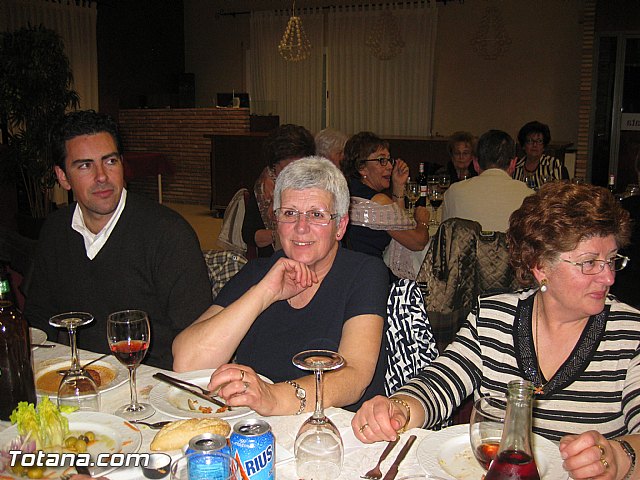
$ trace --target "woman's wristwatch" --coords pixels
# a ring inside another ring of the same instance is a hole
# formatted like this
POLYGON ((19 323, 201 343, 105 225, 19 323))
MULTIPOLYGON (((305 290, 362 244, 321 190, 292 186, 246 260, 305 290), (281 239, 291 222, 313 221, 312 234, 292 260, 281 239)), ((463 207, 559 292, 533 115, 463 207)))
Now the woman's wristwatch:
POLYGON ((299 409, 296 413, 296 415, 300 415, 304 410, 306 406, 306 391, 299 384, 295 382, 290 380, 286 380, 285 383, 289 384, 295 388, 295 392, 296 398, 300 400, 300 405, 299 409))
POLYGON ((630 466, 627 472, 623 478, 623 480, 629 480, 631 477, 635 469, 636 459, 636 453, 632 446, 627 441, 614 439, 618 443, 619 443, 623 450, 630 460, 630 466))

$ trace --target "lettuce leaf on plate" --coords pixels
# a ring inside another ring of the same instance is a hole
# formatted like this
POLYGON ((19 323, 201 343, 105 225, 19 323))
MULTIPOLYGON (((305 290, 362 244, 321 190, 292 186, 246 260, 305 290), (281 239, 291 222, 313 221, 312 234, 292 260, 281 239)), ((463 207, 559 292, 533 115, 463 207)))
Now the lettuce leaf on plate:
POLYGON ((69 432, 68 419, 61 413, 70 413, 76 409, 72 407, 58 407, 45 396, 38 402, 37 406, 27 402, 20 402, 10 417, 11 423, 16 424, 19 434, 24 437, 25 442, 32 440, 36 442, 36 449, 41 450, 54 447, 59 447, 63 445, 65 439, 69 432))

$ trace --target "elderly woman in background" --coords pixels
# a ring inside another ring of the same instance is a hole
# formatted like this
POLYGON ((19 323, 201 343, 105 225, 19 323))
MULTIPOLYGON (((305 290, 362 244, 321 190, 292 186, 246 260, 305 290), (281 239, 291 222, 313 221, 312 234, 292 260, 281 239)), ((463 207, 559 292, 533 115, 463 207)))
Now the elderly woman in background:
POLYGON ((441 169, 436 173, 447 173, 450 177, 450 183, 454 183, 469 178, 479 175, 474 168, 473 163, 475 156, 475 149, 476 141, 474 137, 470 132, 459 131, 452 134, 449 139, 447 147, 450 158, 449 162, 441 169))
POLYGON ((551 139, 550 130, 547 125, 537 121, 533 121, 524 125, 520 130, 518 134, 518 141, 525 154, 516 162, 516 166, 513 178, 524 182, 536 190, 543 184, 548 181, 565 179, 569 179, 568 172, 560 160, 549 155, 544 154, 544 151, 551 139))
POLYGON ((345 144, 348 139, 348 136, 342 132, 332 128, 326 128, 317 133, 315 137, 316 155, 324 157, 330 160, 339 168, 344 156, 344 148, 345 144))
MULTIPOLYGON (((391 158, 387 142, 371 132, 360 132, 349 139, 345 146, 345 157, 342 164, 342 169, 349 182, 349 188, 351 196, 350 223, 346 240, 347 245, 354 250, 382 258, 384 251, 394 239, 397 245, 411 251, 423 250, 429 239, 428 223, 429 219, 428 209, 421 207, 415 208, 414 218, 410 218, 405 211, 404 189, 410 171, 404 161, 391 158)), ((411 258, 400 250, 391 263, 393 274, 400 277, 415 278, 411 258)))
POLYGON ((217 368, 208 387, 211 391, 219 389, 219 394, 231 406, 247 406, 262 415, 289 415, 313 410, 315 402, 314 375, 301 376, 302 372, 292 364, 292 356, 303 350, 324 348, 338 351, 347 360, 344 368, 326 374, 324 405, 355 408, 360 400, 384 391, 384 361, 382 336, 386 305, 388 278, 384 264, 373 257, 341 248, 339 242, 344 234, 348 220, 349 193, 344 175, 328 160, 320 157, 308 157, 292 163, 279 174, 274 191, 274 207, 282 249, 270 258, 251 261, 225 285, 208 311, 176 337, 173 345, 174 369, 178 371, 217 368), (265 383, 256 372, 269 377, 275 384, 265 383), (228 365, 234 356, 237 363, 228 365))
POLYGON ((245 243, 251 248, 257 248, 258 257, 269 257, 279 246, 276 230, 276 223, 273 214, 273 192, 277 176, 288 164, 303 157, 315 154, 315 145, 313 137, 309 131, 301 126, 286 124, 280 126, 267 137, 263 146, 263 155, 268 163, 255 183, 253 192, 246 207, 242 230, 242 237, 245 243))
POLYGON ((628 260, 617 253, 628 241, 630 232, 629 215, 605 188, 552 181, 526 199, 520 209, 512 213, 508 235, 512 265, 520 282, 530 288, 514 293, 480 296, 478 310, 471 313, 454 341, 437 360, 389 398, 377 397, 365 403, 352 420, 353 431, 361 441, 370 442, 394 439, 399 429, 418 427, 430 428, 450 416, 454 409, 469 395, 504 395, 509 381, 522 378, 534 383, 537 395, 533 415, 533 431, 560 444, 559 448, 565 469, 574 480, 593 477, 621 480, 634 469, 632 451, 640 451, 640 329, 640 312, 608 295, 617 271, 624 268, 628 260))

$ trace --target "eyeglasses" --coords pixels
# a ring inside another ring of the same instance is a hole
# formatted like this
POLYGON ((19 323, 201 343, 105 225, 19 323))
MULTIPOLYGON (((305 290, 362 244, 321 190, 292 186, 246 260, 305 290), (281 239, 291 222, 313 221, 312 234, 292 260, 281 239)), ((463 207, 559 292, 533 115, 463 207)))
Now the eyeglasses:
POLYGON ((381 165, 379 166, 385 167, 389 162, 393 166, 395 165, 396 159, 389 157, 390 158, 384 157, 378 157, 380 158, 370 159, 365 159, 362 161, 367 162, 377 162, 381 165))
POLYGON ((472 155, 472 152, 464 151, 462 152, 453 152, 453 156, 456 157, 468 157, 472 155))
POLYGON ((530 145, 533 144, 540 145, 544 143, 544 140, 542 139, 527 139, 525 143, 530 145))
POLYGON ((295 209, 279 208, 275 210, 276 219, 280 223, 296 223, 300 218, 300 216, 304 216, 309 223, 315 225, 326 226, 333 220, 338 217, 337 213, 332 213, 322 210, 312 210, 301 212, 295 209))
POLYGON ((560 259, 567 263, 580 267, 583 274, 588 275, 596 275, 603 271, 605 264, 608 265, 611 271, 619 271, 625 268, 630 260, 628 257, 617 254, 616 256, 607 261, 603 260, 591 260, 580 262, 575 262, 564 259, 560 259))

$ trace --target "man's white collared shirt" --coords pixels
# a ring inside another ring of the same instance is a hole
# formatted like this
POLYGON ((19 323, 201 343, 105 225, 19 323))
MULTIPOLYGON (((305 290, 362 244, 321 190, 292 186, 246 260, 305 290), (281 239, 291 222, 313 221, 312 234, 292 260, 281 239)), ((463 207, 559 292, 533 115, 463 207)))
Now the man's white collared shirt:
POLYGON ((80 205, 77 203, 72 220, 72 228, 83 236, 86 252, 88 259, 94 259, 95 257, 106 243, 121 215, 126 203, 127 191, 123 188, 120 200, 116 209, 106 225, 96 234, 92 233, 86 226, 80 205))

